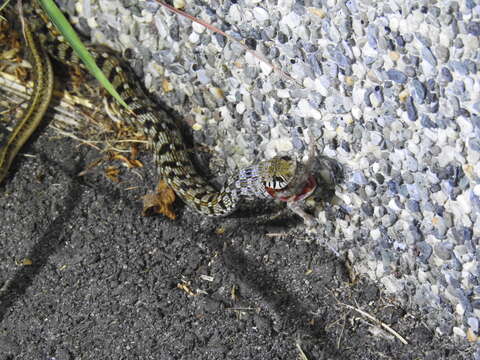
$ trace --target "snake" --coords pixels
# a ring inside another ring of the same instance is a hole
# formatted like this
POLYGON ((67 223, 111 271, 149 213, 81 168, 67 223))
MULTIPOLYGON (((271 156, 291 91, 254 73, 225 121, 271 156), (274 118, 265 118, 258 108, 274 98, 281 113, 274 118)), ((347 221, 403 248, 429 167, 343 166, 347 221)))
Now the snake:
MULTIPOLYGON (((34 84, 32 93, 26 109, 22 117, 18 122, 10 134, 5 145, 0 150, 0 184, 5 179, 16 155, 28 140, 40 124, 48 108, 52 95, 54 83, 54 75, 52 65, 49 57, 41 45, 33 34, 29 24, 20 13, 23 37, 27 48, 29 49, 28 56, 34 70, 33 82, 34 84)), ((22 9, 19 5, 18 9, 21 13, 22 9)))
MULTIPOLYGON (((151 145, 158 174, 187 206, 199 213, 208 216, 226 216, 236 210, 241 198, 272 198, 277 191, 285 191, 296 174, 297 168, 297 161, 288 156, 279 156, 252 165, 239 170, 236 174, 229 176, 220 190, 211 185, 209 181, 197 171, 192 161, 187 147, 177 124, 164 108, 154 102, 142 87, 140 81, 134 77, 133 72, 115 53, 102 47, 87 45, 88 49, 96 63, 131 110, 119 110, 124 121, 144 134, 151 145)), ((46 111, 50 102, 53 85, 53 74, 50 57, 68 65, 79 64, 80 60, 73 50, 55 30, 37 0, 30 0, 30 8, 26 3, 24 7, 29 21, 22 21, 23 38, 33 68, 34 80, 33 92, 26 110, 9 136, 6 145, 0 150, 0 183, 3 181, 15 156, 38 126, 46 111)))

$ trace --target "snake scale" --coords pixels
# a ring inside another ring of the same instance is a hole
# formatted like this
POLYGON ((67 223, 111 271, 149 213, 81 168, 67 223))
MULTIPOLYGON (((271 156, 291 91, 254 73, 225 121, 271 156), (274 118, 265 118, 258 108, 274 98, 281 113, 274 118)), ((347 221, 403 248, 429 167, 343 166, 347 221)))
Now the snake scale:
MULTIPOLYGON (((119 109, 124 120, 145 134, 152 146, 157 169, 160 176, 189 207, 206 216, 224 216, 234 211, 241 197, 274 197, 275 192, 287 189, 290 181, 296 176, 297 162, 288 157, 278 157, 250 166, 239 171, 237 175, 229 178, 221 190, 216 190, 195 168, 190 158, 185 144, 178 127, 172 118, 166 111, 152 101, 142 88, 137 79, 132 76, 133 71, 112 52, 90 46, 89 50, 99 67, 107 77, 130 108, 134 114, 119 109)), ((24 5, 27 20, 23 24, 23 33, 34 71, 34 90, 27 110, 11 134, 6 145, 0 152, 0 183, 2 182, 15 155, 27 140, 42 118, 50 100, 53 81, 52 70, 48 56, 67 64, 79 64, 78 58, 71 48, 55 30, 36 0, 24 5)))

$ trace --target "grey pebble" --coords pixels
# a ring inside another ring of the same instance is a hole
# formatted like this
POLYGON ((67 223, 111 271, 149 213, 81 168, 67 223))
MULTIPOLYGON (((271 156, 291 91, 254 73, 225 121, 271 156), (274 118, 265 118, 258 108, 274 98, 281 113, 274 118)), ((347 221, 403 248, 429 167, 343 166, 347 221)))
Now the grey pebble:
POLYGON ((408 209, 413 212, 417 213, 421 211, 420 210, 419 202, 414 200, 409 199, 408 201, 407 199, 407 209, 408 209))
POLYGON ((430 39, 427 37, 426 37, 419 33, 415 33, 415 37, 422 43, 424 47, 429 48, 430 48, 432 44, 430 39))
POLYGON ((480 140, 477 138, 470 138, 468 142, 469 148, 477 152, 480 152, 480 140))
POLYGON ((412 156, 407 156, 406 161, 406 166, 409 171, 414 172, 418 171, 418 161, 412 156))
POLYGON ((427 263, 433 251, 431 246, 427 243, 425 241, 421 241, 416 244, 416 246, 420 253, 419 256, 419 260, 424 263, 427 263))
POLYGON ((468 69, 463 62, 457 60, 453 60, 449 62, 452 67, 452 70, 462 75, 468 75, 468 69))
POLYGON ((466 6, 468 9, 472 9, 475 8, 476 4, 477 5, 474 0, 466 0, 466 6))
POLYGON ((474 332, 478 334, 479 330, 479 320, 475 317, 469 317, 467 321, 467 322, 469 326, 474 332))
POLYGON ((383 139, 383 137, 381 134, 381 133, 375 131, 370 133, 370 139, 371 143, 377 146, 378 146, 382 143, 383 139))
POLYGON ((416 69, 412 66, 407 66, 406 68, 405 66, 404 72, 406 76, 411 77, 411 78, 416 76, 417 74, 417 73, 416 69))
POLYGON ((439 61, 444 63, 448 61, 449 57, 449 49, 446 47, 442 45, 438 45, 436 48, 436 55, 439 61))
POLYGON ((406 102, 406 104, 407 114, 410 121, 416 121, 418 117, 418 114, 415 106, 413 101, 413 97, 411 96, 409 96, 406 102))
POLYGON ((216 33, 214 35, 216 40, 218 44, 221 48, 224 48, 226 44, 226 37, 220 34, 216 33))
POLYGON ((432 78, 431 78, 426 81, 426 86, 428 90, 432 92, 436 90, 437 85, 434 79, 432 78))
POLYGON ((477 63, 469 59, 468 59, 464 61, 464 64, 467 68, 469 72, 469 73, 474 74, 478 71, 477 63))
POLYGON ((453 43, 454 47, 458 49, 462 49, 464 46, 463 40, 460 38, 455 38, 455 39, 453 43))
POLYGON ((368 181, 362 171, 355 171, 352 175, 351 181, 356 184, 360 185, 364 185, 368 184, 368 181))
POLYGON ((415 183, 410 183, 412 184, 407 184, 407 187, 410 198, 415 199, 413 200, 420 201, 422 198, 422 193, 424 193, 424 189, 417 184, 415 183))
POLYGON ((367 202, 363 203, 362 202, 361 209, 365 215, 370 217, 374 215, 374 209, 370 203, 365 203, 367 202))
POLYGON ((440 242, 434 245, 434 252, 436 256, 443 260, 450 260, 452 256, 452 251, 451 246, 449 246, 443 243, 440 242))
MULTIPOLYGON (((480 113, 480 101, 475 103, 472 106, 475 111, 479 113, 480 113)), ((473 117, 472 118, 473 120, 473 117)))
POLYGON ((449 69, 445 67, 444 66, 441 70, 441 74, 442 78, 443 79, 448 82, 451 82, 453 79, 453 77, 449 69))
POLYGON ((453 83, 453 90, 454 94, 460 96, 464 94, 465 90, 465 86, 463 82, 464 81, 459 80, 455 80, 453 83))
POLYGON ((368 28, 367 29, 367 40, 369 44, 373 49, 377 49, 377 48, 378 28, 372 24, 369 24, 368 28))
POLYGON ((375 98, 379 105, 383 103, 384 101, 383 93, 382 88, 383 87, 377 86, 373 89, 373 93, 375 97, 375 98))
POLYGON ((426 97, 427 91, 425 87, 422 82, 421 82, 417 79, 413 79, 411 83, 414 89, 413 94, 415 98, 416 102, 422 104, 426 97))
POLYGON ((321 68, 321 63, 318 59, 316 54, 310 54, 307 56, 307 60, 313 70, 315 75, 319 76, 323 75, 322 66, 321 68))
POLYGON ((396 69, 391 69, 387 71, 387 75, 389 79, 396 82, 401 84, 405 84, 407 80, 407 76, 402 72, 396 69))
POLYGON ((420 122, 423 127, 428 128, 435 128, 439 127, 427 116, 429 115, 422 114, 420 118, 420 122))
POLYGON ((433 66, 437 66, 437 61, 435 57, 431 51, 429 47, 425 47, 425 45, 422 49, 422 54, 423 58, 433 66))
POLYGON ((407 198, 409 193, 406 184, 401 184, 403 185, 400 185, 399 189, 399 193, 403 198, 407 198))
POLYGON ((469 24, 468 22, 467 29, 468 33, 473 35, 476 36, 480 36, 480 22, 476 22, 472 21, 469 24))
POLYGON ((388 214, 382 217, 382 225, 387 228, 392 226, 397 222, 398 218, 395 214, 388 214))

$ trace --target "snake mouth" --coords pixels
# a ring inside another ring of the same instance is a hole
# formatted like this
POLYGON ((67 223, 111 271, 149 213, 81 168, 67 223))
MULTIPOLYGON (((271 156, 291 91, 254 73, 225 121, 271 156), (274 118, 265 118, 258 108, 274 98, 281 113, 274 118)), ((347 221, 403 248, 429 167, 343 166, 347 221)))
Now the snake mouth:
POLYGON ((310 175, 307 180, 305 184, 299 193, 288 196, 284 196, 278 195, 279 191, 280 193, 285 189, 279 190, 268 187, 265 188, 269 195, 275 198, 285 202, 295 202, 303 200, 310 196, 316 188, 317 184, 314 176, 310 175))

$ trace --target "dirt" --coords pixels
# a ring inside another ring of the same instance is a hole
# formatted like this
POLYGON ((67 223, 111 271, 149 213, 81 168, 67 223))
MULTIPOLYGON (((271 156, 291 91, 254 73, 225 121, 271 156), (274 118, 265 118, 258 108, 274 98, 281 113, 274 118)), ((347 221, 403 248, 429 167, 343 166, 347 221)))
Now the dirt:
POLYGON ((468 348, 436 335, 424 325, 421 314, 402 308, 373 284, 361 278, 354 281, 344 261, 297 230, 300 220, 279 210, 282 205, 256 203, 243 206, 241 210, 228 218, 207 219, 178 204, 176 210, 179 217, 175 222, 161 217, 141 217, 141 196, 154 187, 155 178, 151 161, 147 157, 145 169, 121 173, 122 182, 117 184, 106 178, 101 170, 95 170, 82 177, 76 175, 99 154, 95 151, 68 140, 51 137, 51 131, 44 131, 20 156, 6 182, 0 189, 0 288, 0 359, 259 359, 468 359, 468 348), (359 309, 378 319, 407 340, 406 344, 354 308, 359 309))

